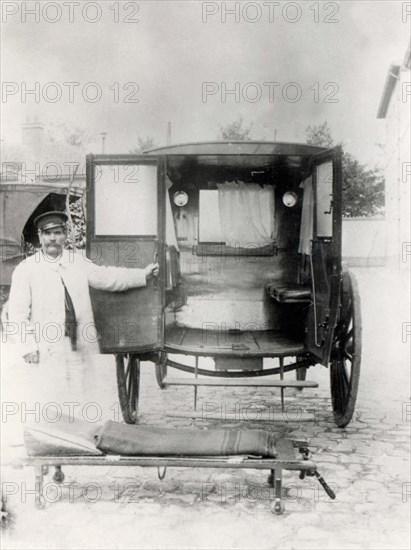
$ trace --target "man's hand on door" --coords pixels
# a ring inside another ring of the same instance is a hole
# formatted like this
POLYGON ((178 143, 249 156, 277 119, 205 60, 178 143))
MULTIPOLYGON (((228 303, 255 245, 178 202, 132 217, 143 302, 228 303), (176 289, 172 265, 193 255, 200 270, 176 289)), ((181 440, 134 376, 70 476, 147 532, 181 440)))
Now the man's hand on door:
POLYGON ((159 273, 159 264, 157 263, 152 263, 148 265, 147 265, 145 269, 146 276, 146 280, 147 279, 153 276, 156 277, 158 277, 159 273))

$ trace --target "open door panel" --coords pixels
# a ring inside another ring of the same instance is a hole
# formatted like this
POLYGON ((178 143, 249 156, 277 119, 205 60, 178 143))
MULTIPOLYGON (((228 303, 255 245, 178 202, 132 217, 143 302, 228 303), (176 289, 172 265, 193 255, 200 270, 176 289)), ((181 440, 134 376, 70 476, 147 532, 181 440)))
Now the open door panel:
POLYGON ((328 365, 332 344, 334 329, 337 323, 338 315, 341 269, 341 226, 342 204, 342 177, 341 148, 337 147, 313 156, 312 165, 312 181, 314 197, 314 219, 313 238, 309 257, 312 287, 312 303, 309 310, 306 346, 321 364, 328 365))
POLYGON ((163 162, 162 157, 91 155, 87 159, 87 209, 88 219, 87 242, 87 256, 98 265, 128 268, 143 268, 150 263, 158 261, 160 265, 160 277, 148 279, 147 286, 120 292, 112 292, 90 289, 94 316, 101 352, 107 353, 155 351, 161 348, 163 341, 163 325, 162 314, 164 302, 164 244, 165 226, 164 199, 165 195, 163 162))

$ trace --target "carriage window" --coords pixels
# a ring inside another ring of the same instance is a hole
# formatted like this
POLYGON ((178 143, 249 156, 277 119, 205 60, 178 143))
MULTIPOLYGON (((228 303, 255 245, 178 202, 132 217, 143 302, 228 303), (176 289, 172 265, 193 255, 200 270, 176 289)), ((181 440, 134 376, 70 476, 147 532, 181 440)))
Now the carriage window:
POLYGON ((311 247, 311 242, 313 238, 313 192, 312 177, 310 176, 303 181, 300 186, 304 190, 302 210, 300 232, 299 253, 310 255, 311 247))
POLYGON ((116 236, 145 236, 157 234, 157 167, 153 165, 138 165, 114 164, 112 165, 100 165, 96 171, 95 196, 95 234, 101 236, 105 235, 116 236))
POLYGON ((223 242, 223 236, 220 221, 220 217, 218 195, 218 190, 200 190, 199 211, 199 242, 223 242))
POLYGON ((322 237, 332 237, 332 209, 333 187, 333 162, 327 162, 317 166, 316 168, 317 192, 317 236, 322 237))
POLYGON ((257 184, 248 184, 238 182, 227 182, 217 185, 217 190, 201 190, 199 204, 199 243, 223 243, 228 247, 239 249, 256 249, 272 245, 274 238, 274 186, 261 186, 257 184))

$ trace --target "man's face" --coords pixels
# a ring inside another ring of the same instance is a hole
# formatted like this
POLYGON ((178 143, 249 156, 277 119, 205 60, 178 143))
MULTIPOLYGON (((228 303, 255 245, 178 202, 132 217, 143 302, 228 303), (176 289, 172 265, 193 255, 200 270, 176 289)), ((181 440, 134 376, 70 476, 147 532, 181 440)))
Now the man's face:
POLYGON ((56 227, 51 229, 39 230, 39 239, 43 252, 47 255, 55 258, 61 255, 63 248, 64 243, 66 239, 66 233, 62 227, 56 227))

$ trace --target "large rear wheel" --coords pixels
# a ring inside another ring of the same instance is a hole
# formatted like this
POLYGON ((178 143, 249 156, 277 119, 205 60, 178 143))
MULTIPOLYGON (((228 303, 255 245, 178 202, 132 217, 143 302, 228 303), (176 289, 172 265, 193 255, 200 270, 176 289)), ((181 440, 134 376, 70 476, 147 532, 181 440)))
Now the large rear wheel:
POLYGON ((116 354, 116 369, 118 389, 118 394, 121 408, 124 421, 129 424, 137 424, 140 378, 140 362, 137 355, 133 354, 116 354))
POLYGON ((344 427, 349 424, 353 416, 358 391, 359 383, 362 344, 361 339, 361 313, 360 298, 357 283, 354 275, 347 270, 343 272, 341 295, 341 309, 340 318, 334 333, 334 341, 331 355, 330 376, 332 403, 335 423, 340 427, 344 427))

